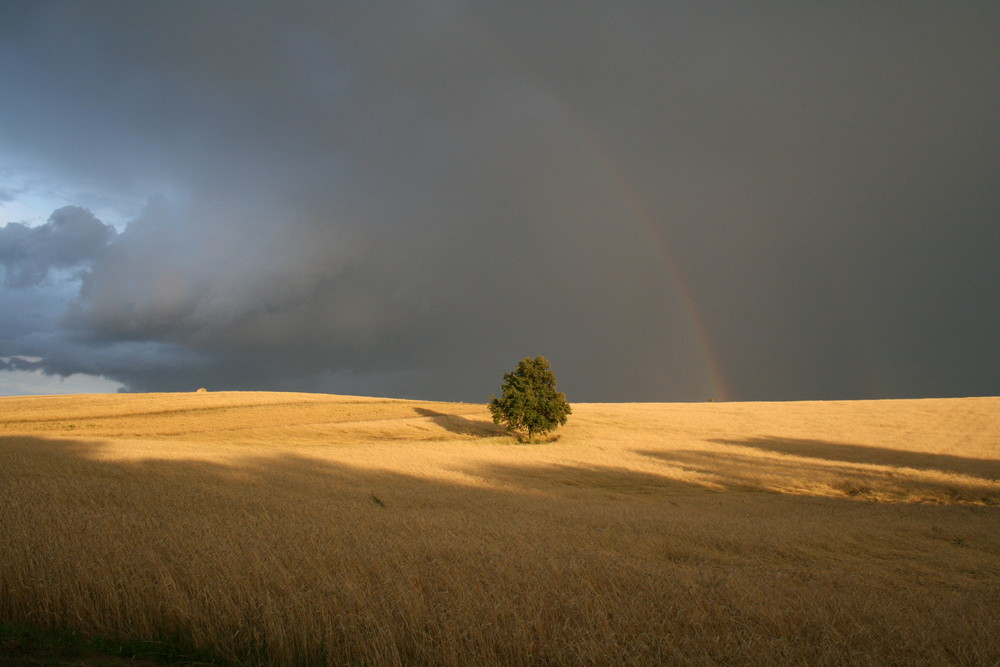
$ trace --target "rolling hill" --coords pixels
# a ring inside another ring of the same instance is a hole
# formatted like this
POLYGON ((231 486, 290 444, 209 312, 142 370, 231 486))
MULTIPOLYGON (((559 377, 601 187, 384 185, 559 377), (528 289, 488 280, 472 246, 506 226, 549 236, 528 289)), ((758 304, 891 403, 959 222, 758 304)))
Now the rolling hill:
POLYGON ((459 664, 844 663, 996 664, 1000 657, 1000 398, 774 403, 574 404, 571 419, 549 442, 523 445, 491 423, 485 405, 287 393, 205 392, 0 398, 0 623, 46 631, 66 630, 147 647, 149 654, 208 656, 221 662, 283 664, 459 664))

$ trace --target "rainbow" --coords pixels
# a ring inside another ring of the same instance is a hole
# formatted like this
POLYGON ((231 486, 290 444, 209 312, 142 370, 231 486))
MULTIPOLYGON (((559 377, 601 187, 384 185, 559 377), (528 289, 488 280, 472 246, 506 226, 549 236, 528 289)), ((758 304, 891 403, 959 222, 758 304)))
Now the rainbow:
POLYGON ((725 401, 732 400, 732 394, 722 369, 721 364, 703 315, 672 251, 664 233, 653 224, 649 212, 632 186, 623 177, 623 170, 610 168, 615 165, 606 158, 605 163, 608 167, 608 174, 613 180, 617 189, 622 194, 622 200, 632 219, 639 225, 644 236, 648 238, 662 262, 667 278, 667 284, 672 288, 673 294, 680 306, 690 331, 699 349, 713 397, 725 401))
POLYGON ((725 401, 732 400, 733 396, 704 318, 691 289, 672 251, 665 233, 654 224, 648 208, 627 178, 624 168, 616 162, 599 140, 597 134, 584 125, 559 97, 549 92, 548 96, 565 127, 569 128, 575 141, 590 162, 596 165, 617 194, 629 220, 636 225, 642 237, 648 240, 654 250, 664 270, 667 284, 680 307, 689 331, 697 345, 706 377, 706 382, 712 392, 712 398, 725 401))
POLYGON ((653 249, 664 269, 667 285, 680 308, 689 333, 696 342, 705 376, 706 384, 715 399, 732 400, 733 396, 723 370, 704 317, 663 232, 654 223, 649 210, 626 176, 626 171, 611 155, 601 142, 597 133, 587 126, 558 93, 538 79, 527 75, 528 68, 518 53, 513 52, 501 41, 493 39, 490 31, 467 15, 460 17, 451 17, 460 21, 462 29, 475 34, 480 47, 489 51, 491 56, 506 67, 519 86, 525 86, 532 93, 530 101, 534 110, 540 110, 551 115, 556 122, 555 126, 568 132, 569 139, 580 151, 584 161, 596 167, 598 175, 604 178, 618 198, 628 218, 635 226, 641 237, 649 240, 649 247, 653 249))

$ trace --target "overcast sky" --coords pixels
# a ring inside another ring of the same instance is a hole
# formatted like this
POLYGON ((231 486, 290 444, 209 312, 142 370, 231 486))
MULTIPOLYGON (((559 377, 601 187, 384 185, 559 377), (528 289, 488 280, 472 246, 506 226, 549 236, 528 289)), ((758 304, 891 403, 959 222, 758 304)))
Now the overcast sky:
POLYGON ((570 401, 765 400, 1000 395, 1000 2, 525 2, 60 2, 4 0, 0 16, 0 393, 91 391, 295 390, 484 402, 522 357, 546 355, 570 401))

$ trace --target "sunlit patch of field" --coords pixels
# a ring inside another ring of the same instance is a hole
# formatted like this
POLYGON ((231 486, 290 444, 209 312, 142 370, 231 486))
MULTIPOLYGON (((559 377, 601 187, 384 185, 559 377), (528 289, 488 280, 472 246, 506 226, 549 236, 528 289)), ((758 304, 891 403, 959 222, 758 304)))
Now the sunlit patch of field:
POLYGON ((275 664, 648 664, 652 663, 815 664, 997 664, 1000 660, 1000 402, 1000 398, 839 402, 668 404, 574 404, 570 422, 547 443, 524 445, 495 428, 484 405, 297 394, 210 393, 1 398, 0 417, 0 623, 186 647, 224 661, 275 664))

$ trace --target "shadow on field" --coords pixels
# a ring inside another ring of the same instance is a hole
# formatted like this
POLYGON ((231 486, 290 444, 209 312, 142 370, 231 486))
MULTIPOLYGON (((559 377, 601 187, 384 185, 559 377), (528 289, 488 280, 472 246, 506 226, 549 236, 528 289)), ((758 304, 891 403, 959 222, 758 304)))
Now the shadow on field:
MULTIPOLYGON (((482 528, 494 521, 451 521, 485 508, 501 517, 517 515, 518 493, 298 455, 255 455, 218 462, 189 459, 146 458, 133 460, 107 458, 114 450, 98 441, 0 435, 0 580, 12 571, 7 565, 21 564, 16 581, 1 581, 0 620, 44 631, 66 628, 99 636, 135 638, 179 656, 207 651, 227 664, 322 664, 317 647, 324 647, 347 664, 375 664, 379 661, 364 653, 364 621, 344 621, 356 606, 371 617, 393 606, 401 570, 409 581, 427 582, 434 608, 445 608, 450 599, 441 581, 442 563, 470 549, 488 550, 517 540, 522 532, 543 542, 547 525, 539 518, 536 527, 497 521, 492 533, 482 528), (309 651, 293 660, 281 652, 291 631, 309 651), (319 624, 328 632, 325 639, 307 635, 319 624), (330 599, 342 599, 338 614, 330 612, 330 599), (135 618, 156 620, 144 630, 135 618), (269 638, 277 638, 275 653, 269 653, 269 638)), ((435 664, 443 660, 422 660, 403 654, 400 664, 435 664)), ((414 604, 424 604, 421 588, 414 604)))
MULTIPOLYGON (((706 477, 728 489, 736 491, 766 491, 782 493, 826 495, 831 492, 864 499, 911 502, 964 503, 1000 505, 1000 484, 982 476, 982 471, 965 473, 959 477, 937 467, 920 468, 912 464, 921 461, 928 463, 931 459, 910 459, 902 452, 903 458, 890 463, 889 451, 882 457, 834 458, 832 453, 847 445, 807 441, 810 446, 826 452, 828 456, 815 456, 816 449, 798 449, 793 441, 785 441, 780 449, 762 446, 757 449, 800 457, 795 459, 751 455, 737 452, 694 450, 652 450, 635 452, 706 477)), ((719 440, 714 442, 732 446, 753 447, 752 441, 719 440)), ((987 462, 969 460, 969 465, 987 462)), ((959 457, 942 457, 953 460, 959 457)))
POLYGON ((371 495, 376 494, 390 510, 445 505, 465 506, 468 502, 487 502, 487 496, 508 495, 493 489, 471 487, 378 468, 368 468, 301 455, 256 455, 219 462, 191 459, 146 458, 121 460, 105 458, 106 447, 99 441, 11 436, 0 437, 0 492, 7 490, 22 504, 31 496, 44 503, 48 498, 73 508, 106 506, 127 516, 132 512, 156 516, 164 527, 178 523, 219 521, 227 532, 235 513, 236 523, 249 519, 282 521, 292 507, 310 513, 310 507, 323 516, 325 522, 341 520, 340 525, 349 525, 387 514, 372 504, 371 495))
POLYGON ((415 407, 414 410, 420 415, 431 418, 434 423, 453 433, 464 435, 471 435, 483 437, 496 437, 509 435, 506 430, 490 421, 471 419, 458 415, 444 413, 421 407, 415 407))
POLYGON ((599 491, 638 496, 673 495, 705 490, 704 486, 660 475, 611 466, 593 466, 557 464, 537 465, 488 464, 466 471, 473 475, 502 482, 506 485, 529 490, 549 490, 564 491, 568 488, 599 491))
MULTIPOLYGON (((45 631, 71 631, 143 648, 141 656, 192 663, 205 655, 225 664, 664 664, 836 664, 847 649, 858 663, 996 664, 996 615, 992 597, 996 541, 992 513, 985 518, 957 508, 930 508, 902 524, 894 507, 857 505, 842 497, 809 504, 774 495, 702 494, 680 511, 669 511, 672 497, 656 503, 630 500, 703 490, 700 484, 621 467, 523 462, 513 448, 504 452, 506 463, 469 464, 469 478, 384 469, 393 462, 373 455, 368 467, 298 454, 254 454, 221 462, 169 458, 114 459, 114 452, 128 453, 128 443, 0 435, 0 620, 45 631), (934 525, 958 526, 941 534, 934 525)), ((676 466, 702 467, 714 477, 743 474, 762 464, 810 474, 809 463, 748 455, 734 449, 733 462, 720 452, 646 452, 676 466)))
POLYGON ((720 444, 753 448, 781 454, 843 462, 952 472, 979 477, 988 480, 1000 480, 1000 461, 893 449, 874 446, 831 442, 819 440, 770 437, 756 437, 744 439, 718 439, 710 441, 720 444))

